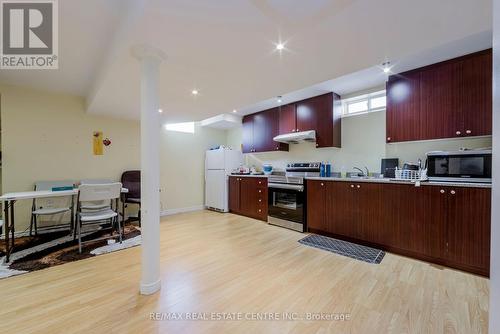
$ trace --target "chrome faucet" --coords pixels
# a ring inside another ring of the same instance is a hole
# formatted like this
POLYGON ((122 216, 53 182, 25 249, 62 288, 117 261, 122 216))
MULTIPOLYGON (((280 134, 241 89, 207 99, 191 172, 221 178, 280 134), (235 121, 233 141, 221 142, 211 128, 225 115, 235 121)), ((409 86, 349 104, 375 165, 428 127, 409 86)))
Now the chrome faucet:
POLYGON ((357 170, 361 173, 358 173, 358 176, 362 177, 365 176, 364 171, 360 168, 356 167, 353 167, 353 170, 357 170))
POLYGON ((362 169, 357 167, 353 167, 353 169, 359 171, 358 176, 363 177, 368 177, 369 175, 369 170, 365 165, 366 174, 362 169))

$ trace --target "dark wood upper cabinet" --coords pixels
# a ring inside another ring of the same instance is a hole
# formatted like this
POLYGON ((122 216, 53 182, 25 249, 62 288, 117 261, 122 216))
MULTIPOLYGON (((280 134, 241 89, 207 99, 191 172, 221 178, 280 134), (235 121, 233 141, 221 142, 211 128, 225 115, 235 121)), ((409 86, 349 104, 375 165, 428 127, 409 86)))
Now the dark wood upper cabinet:
POLYGON ((463 59, 463 66, 462 79, 463 85, 460 97, 460 102, 462 106, 463 123, 460 130, 465 131, 462 135, 471 136, 492 135, 492 74, 493 70, 491 49, 486 51, 479 53, 472 57, 467 57, 463 59))
POLYGON ((425 69, 420 72, 420 113, 419 117, 420 123, 420 128, 415 137, 419 139, 424 139, 431 138, 435 139, 442 138, 451 138, 455 137, 462 121, 459 113, 460 107, 459 101, 456 97, 460 91, 461 73, 462 67, 460 62, 449 62, 439 66, 425 69))
POLYGON ((341 147, 341 115, 340 96, 332 93, 322 95, 296 102, 296 131, 301 132, 299 131, 316 130, 316 147, 341 147))
POLYGON ((416 140, 420 139, 420 82, 421 72, 416 72, 398 76, 391 76, 387 84, 387 98, 386 121, 386 142, 399 142, 403 141, 416 140))
POLYGON ((487 135, 491 135, 492 113, 492 53, 490 49, 392 76, 388 80, 387 87, 386 142, 396 142, 487 135))
POLYGON ((273 138, 277 135, 310 130, 316 130, 316 147, 341 147, 341 112, 340 97, 333 93, 329 93, 294 103, 248 115, 243 118, 243 153, 263 152, 272 151, 288 151, 289 147, 288 144, 274 142, 273 138))
POLYGON ((254 115, 248 115, 243 117, 242 124, 242 152, 244 153, 248 153, 253 152, 254 148, 254 115))
POLYGON ((288 151, 288 145, 286 144, 274 142, 273 138, 279 134, 279 117, 278 108, 274 108, 250 115, 244 116, 242 124, 243 128, 242 133, 242 149, 243 153, 265 152, 270 151, 275 151, 279 150, 284 151, 288 151))
POLYGON ((296 125, 296 115, 295 104, 290 104, 282 106, 279 110, 279 134, 284 134, 288 133, 295 132, 297 128, 296 125))

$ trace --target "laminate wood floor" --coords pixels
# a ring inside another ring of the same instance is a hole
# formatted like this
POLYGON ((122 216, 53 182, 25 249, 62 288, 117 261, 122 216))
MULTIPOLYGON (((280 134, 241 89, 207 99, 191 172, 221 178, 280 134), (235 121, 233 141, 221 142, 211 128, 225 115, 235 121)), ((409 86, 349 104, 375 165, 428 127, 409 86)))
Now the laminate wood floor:
POLYGON ((161 226, 161 259, 162 291, 152 296, 138 295, 138 283, 140 279, 140 247, 134 248, 50 268, 16 277, 0 280, 0 332, 5 333, 288 333, 487 333, 489 283, 487 279, 458 271, 440 267, 388 253, 380 265, 373 265, 302 245, 296 242, 305 235, 248 218, 206 211, 200 211, 163 218, 161 226), (340 317, 350 315, 348 320, 324 320, 308 321, 307 316, 340 317), (207 320, 166 320, 189 315, 207 320), (280 320, 251 320, 260 317, 274 317, 280 320), (296 320, 282 320, 284 315, 296 320), (212 320, 225 317, 224 321, 212 320), (159 317, 164 320, 151 320, 159 317))

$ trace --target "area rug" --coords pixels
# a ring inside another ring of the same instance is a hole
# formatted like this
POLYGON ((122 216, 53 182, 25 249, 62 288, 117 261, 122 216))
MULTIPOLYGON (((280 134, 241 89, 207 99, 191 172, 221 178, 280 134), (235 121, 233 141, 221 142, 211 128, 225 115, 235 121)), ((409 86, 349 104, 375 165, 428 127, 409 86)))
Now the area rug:
POLYGON ((298 242, 305 245, 328 251, 362 261, 374 264, 379 264, 385 256, 385 252, 381 250, 345 241, 327 237, 313 234, 299 240, 298 242))
POLYGON ((115 243, 108 243, 108 240, 99 240, 91 243, 91 240, 109 235, 109 230, 104 230, 98 226, 95 226, 82 232, 82 241, 89 241, 82 246, 82 253, 78 253, 78 240, 73 240, 73 236, 68 234, 68 230, 48 233, 41 233, 37 236, 31 236, 16 237, 14 251, 11 255, 10 262, 5 264, 5 240, 0 240, 0 279, 5 278, 75 261, 140 245, 141 241, 140 228, 132 224, 126 223, 124 228, 123 239, 121 245, 117 239, 115 243))

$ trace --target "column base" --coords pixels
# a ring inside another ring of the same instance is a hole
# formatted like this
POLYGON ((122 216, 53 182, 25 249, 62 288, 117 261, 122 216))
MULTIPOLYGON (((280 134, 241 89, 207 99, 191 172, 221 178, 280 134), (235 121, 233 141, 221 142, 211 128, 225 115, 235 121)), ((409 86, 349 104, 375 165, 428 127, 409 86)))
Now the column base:
POLYGON ((140 294, 145 295, 150 295, 160 290, 161 286, 161 280, 157 280, 156 282, 146 284, 141 282, 140 287, 140 294))

